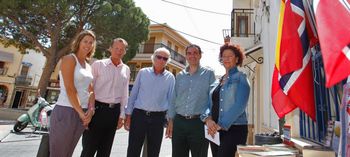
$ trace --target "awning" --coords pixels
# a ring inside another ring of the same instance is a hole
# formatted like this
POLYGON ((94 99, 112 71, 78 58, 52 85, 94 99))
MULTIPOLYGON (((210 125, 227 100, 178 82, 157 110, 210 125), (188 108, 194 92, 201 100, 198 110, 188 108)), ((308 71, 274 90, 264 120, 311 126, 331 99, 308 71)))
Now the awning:
POLYGON ((14 54, 12 53, 5 52, 0 50, 0 61, 7 62, 13 62, 14 58, 14 54))

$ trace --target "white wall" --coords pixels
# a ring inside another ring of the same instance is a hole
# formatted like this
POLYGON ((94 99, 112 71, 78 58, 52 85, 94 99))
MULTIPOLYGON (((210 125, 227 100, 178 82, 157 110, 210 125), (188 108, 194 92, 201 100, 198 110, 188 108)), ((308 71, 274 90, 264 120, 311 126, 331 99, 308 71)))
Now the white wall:
POLYGON ((238 44, 246 50, 253 47, 255 45, 254 42, 254 38, 253 36, 251 37, 232 37, 231 39, 231 43, 238 44))
POLYGON ((254 4, 254 1, 257 1, 255 0, 234 0, 233 3, 233 8, 242 8, 247 9, 245 8, 250 8, 251 5, 251 8, 254 4))
POLYGON ((260 20, 261 24, 261 41, 263 45, 264 57, 263 78, 264 82, 263 87, 264 90, 263 95, 264 100, 263 101, 263 121, 262 125, 268 129, 278 129, 278 118, 272 106, 271 99, 271 93, 272 77, 275 61, 275 50, 277 34, 280 1, 272 0, 265 0, 270 2, 267 2, 265 4, 261 3, 258 12, 257 20, 260 20), (265 5, 268 4, 268 6, 265 5))
POLYGON ((46 62, 46 58, 45 57, 41 52, 37 52, 33 50, 28 50, 28 53, 23 56, 23 58, 22 62, 27 62, 32 64, 32 65, 29 70, 28 75, 30 77, 32 77, 32 81, 31 86, 37 87, 40 80, 40 78, 42 74, 44 66, 46 62))

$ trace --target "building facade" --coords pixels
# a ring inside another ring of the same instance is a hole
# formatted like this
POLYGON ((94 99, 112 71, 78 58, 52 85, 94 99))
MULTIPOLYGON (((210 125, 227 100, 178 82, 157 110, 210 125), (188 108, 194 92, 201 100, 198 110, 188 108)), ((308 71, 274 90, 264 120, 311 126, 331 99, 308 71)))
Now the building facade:
POLYGON ((185 53, 185 48, 191 43, 178 33, 165 24, 151 24, 149 27, 149 37, 147 41, 141 44, 135 57, 126 64, 130 67, 131 73, 130 82, 131 86, 136 78, 138 72, 141 68, 148 67, 152 66, 151 56, 157 48, 164 47, 170 51, 171 55, 171 62, 167 65, 166 69, 173 73, 175 77, 181 70, 185 68, 186 64, 185 53))
MULTIPOLYGON (((314 79, 314 85, 315 95, 314 93, 315 104, 306 104, 309 105, 315 105, 316 118, 314 121, 298 108, 289 113, 284 117, 279 119, 273 108, 271 96, 272 79, 275 63, 276 43, 277 39, 279 15, 280 11, 281 1, 271 0, 233 0, 233 9, 231 15, 231 28, 223 31, 224 38, 229 39, 231 43, 241 45, 245 50, 246 59, 243 64, 243 69, 249 77, 251 85, 251 93, 248 108, 249 122, 252 126, 253 134, 263 133, 282 132, 282 128, 286 125, 290 128, 290 135, 295 145, 303 150, 303 146, 318 145, 332 147, 326 143, 328 137, 329 129, 328 125, 330 121, 340 121, 339 107, 341 102, 342 94, 342 87, 344 81, 330 88, 325 88, 325 79, 323 67, 322 56, 319 50, 312 50, 312 68, 314 79)), ((306 9, 312 10, 308 0, 302 1, 306 9)), ((300 14, 306 18, 306 14, 310 14, 307 10, 305 14, 300 14)), ((333 151, 337 151, 335 148, 333 151)))
POLYGON ((265 132, 273 132, 276 128, 274 125, 278 126, 277 118, 274 114, 270 114, 269 111, 263 111, 266 110, 271 110, 272 106, 264 105, 270 103, 266 96, 268 93, 266 89, 269 89, 268 84, 264 81, 268 80, 268 74, 264 73, 264 68, 266 65, 262 40, 261 38, 262 34, 261 30, 261 26, 257 21, 259 1, 255 0, 248 1, 244 0, 233 0, 233 8, 231 14, 231 29, 223 29, 223 35, 225 42, 229 42, 240 46, 244 51, 245 57, 241 69, 248 76, 251 86, 251 93, 249 98, 247 110, 249 131, 247 142, 249 144, 253 144, 255 134, 265 132))
POLYGON ((32 106, 37 93, 37 88, 42 72, 46 59, 42 54, 33 50, 27 50, 27 52, 23 54, 16 48, 12 46, 8 47, 4 47, 4 45, 0 44, 0 106, 8 108, 28 108, 32 106))
POLYGON ((2 44, 0 44, 0 106, 3 107, 11 107, 11 103, 13 92, 15 88, 15 82, 17 75, 18 77, 20 66, 21 68, 21 63, 23 56, 14 46, 6 47, 2 44))
MULTIPOLYGON (((25 54, 21 54, 15 47, 10 47, 6 48, 2 45, 0 45, 0 104, 2 107, 13 108, 28 108, 32 106, 37 93, 38 84, 46 62, 46 58, 40 53, 30 50, 25 54)), ((171 55, 171 62, 167 65, 166 69, 173 73, 175 75, 185 68, 186 64, 185 53, 185 49, 190 43, 189 41, 165 24, 153 24, 149 26, 149 39, 140 45, 135 57, 127 63, 130 68, 131 72, 130 82, 131 86, 136 78, 137 72, 142 68, 152 66, 151 56, 157 48, 164 47, 170 51, 171 55)), ((47 86, 46 100, 50 103, 54 103, 58 98, 60 86, 59 85, 59 73, 60 61, 51 75, 48 87, 47 86)))

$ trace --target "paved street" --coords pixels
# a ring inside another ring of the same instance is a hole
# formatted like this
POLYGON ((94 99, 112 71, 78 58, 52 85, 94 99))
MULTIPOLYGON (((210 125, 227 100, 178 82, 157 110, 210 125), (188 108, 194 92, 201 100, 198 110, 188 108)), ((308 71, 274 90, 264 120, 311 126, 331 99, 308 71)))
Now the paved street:
MULTIPOLYGON (((7 157, 32 157, 36 156, 39 146, 41 138, 41 134, 33 134, 31 128, 27 128, 19 133, 14 133, 9 131, 12 130, 14 121, 0 120, 0 156, 7 157)), ((122 129, 117 131, 114 142, 112 150, 111 156, 118 157, 125 157, 126 155, 128 132, 122 129)), ((168 139, 163 139, 162 147, 160 154, 161 157, 171 157, 171 141, 168 139)), ((81 142, 80 140, 77 146, 73 155, 75 157, 79 157, 81 150, 81 142)))

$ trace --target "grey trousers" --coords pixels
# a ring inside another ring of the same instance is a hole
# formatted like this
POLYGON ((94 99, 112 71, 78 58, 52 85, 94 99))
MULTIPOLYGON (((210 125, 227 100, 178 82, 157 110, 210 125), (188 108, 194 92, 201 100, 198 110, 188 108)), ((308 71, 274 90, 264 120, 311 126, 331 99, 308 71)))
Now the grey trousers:
POLYGON ((82 134, 84 130, 84 126, 83 126, 78 114, 73 108, 64 106, 56 105, 51 115, 50 122, 49 138, 50 148, 50 157, 71 157, 78 142, 80 137, 82 134))

